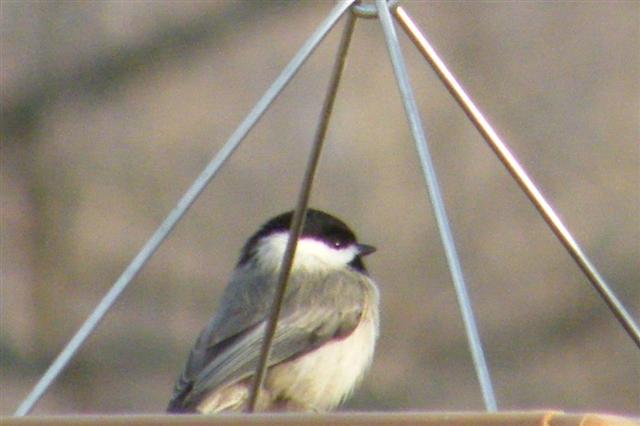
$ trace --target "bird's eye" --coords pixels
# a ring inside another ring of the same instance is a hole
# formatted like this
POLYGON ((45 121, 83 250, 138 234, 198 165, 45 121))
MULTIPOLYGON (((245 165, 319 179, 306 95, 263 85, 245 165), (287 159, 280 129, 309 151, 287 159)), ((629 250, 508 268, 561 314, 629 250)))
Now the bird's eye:
POLYGON ((334 239, 333 241, 332 239, 332 246, 336 248, 341 248, 343 246, 343 242, 342 241, 338 239, 334 239))

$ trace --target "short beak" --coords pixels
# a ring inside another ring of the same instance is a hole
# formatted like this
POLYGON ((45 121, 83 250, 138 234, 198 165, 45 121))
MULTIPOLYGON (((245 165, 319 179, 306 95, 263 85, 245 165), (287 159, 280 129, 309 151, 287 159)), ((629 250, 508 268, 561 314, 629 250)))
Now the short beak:
POLYGON ((360 256, 365 256, 370 254, 376 251, 376 247, 370 245, 364 244, 357 244, 358 252, 360 256))

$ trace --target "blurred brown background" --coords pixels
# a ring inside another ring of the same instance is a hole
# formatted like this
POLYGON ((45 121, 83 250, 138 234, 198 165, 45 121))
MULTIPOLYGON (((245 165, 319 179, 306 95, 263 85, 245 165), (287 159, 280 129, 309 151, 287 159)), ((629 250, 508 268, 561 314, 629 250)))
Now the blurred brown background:
MULTIPOLYGON (((11 414, 193 180, 332 7, 333 2, 145 1, 3 1, 1 5, 1 263, 0 414, 11 414)), ((640 318, 640 145, 640 2, 402 2, 511 147, 636 319, 640 318)), ((486 350, 501 410, 548 408, 640 414, 640 353, 417 52, 401 37, 486 350)), ((367 264, 382 289, 382 331, 372 371, 344 410, 482 410, 482 404, 454 294, 428 198, 378 22, 358 20, 311 203, 352 223, 362 240, 380 248, 367 264)), ((126 413, 163 411, 192 342, 214 309, 244 240, 267 218, 293 207, 340 33, 333 31, 227 164, 124 295, 36 409, 35 413, 126 413)))

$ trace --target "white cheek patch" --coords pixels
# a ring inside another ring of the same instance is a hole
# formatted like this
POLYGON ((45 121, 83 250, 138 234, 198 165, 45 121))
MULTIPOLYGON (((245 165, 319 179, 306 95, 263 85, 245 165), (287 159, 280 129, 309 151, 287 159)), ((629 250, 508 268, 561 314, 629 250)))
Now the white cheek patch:
MULTIPOLYGON (((301 238, 298 242, 295 255, 293 268, 303 268, 311 270, 330 267, 335 268, 342 267, 351 262, 358 254, 357 247, 353 245, 338 249, 330 247, 320 241, 310 238, 301 238)), ((281 264, 288 239, 288 233, 285 232, 271 235, 260 242, 257 250, 258 258, 264 266, 269 267, 278 268, 281 264)))

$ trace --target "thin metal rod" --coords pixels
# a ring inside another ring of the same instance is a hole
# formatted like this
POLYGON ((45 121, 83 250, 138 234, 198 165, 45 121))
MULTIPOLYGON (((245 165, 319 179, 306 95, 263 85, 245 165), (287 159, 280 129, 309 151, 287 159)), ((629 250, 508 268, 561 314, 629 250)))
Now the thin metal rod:
POLYGON ((170 213, 121 275, 73 337, 68 343, 15 412, 14 416, 23 416, 29 413, 57 377, 67 365, 87 338, 93 331, 117 299, 153 254, 222 166, 288 83, 313 51, 354 0, 344 0, 335 7, 310 37, 230 137, 222 148, 193 183, 170 213))
POLYGON ((302 231, 314 176, 316 171, 338 87, 344 66, 348 49, 355 24, 355 18, 352 14, 348 14, 327 91, 306 169, 290 228, 290 232, 279 273, 276 292, 269 316, 261 349, 260 357, 250 391, 249 402, 247 408, 248 413, 254 411, 264 379, 278 320, 281 310, 289 276, 295 254, 297 243, 302 231))
POLYGON ((638 326, 606 282, 593 265, 554 210, 547 201, 507 146, 498 135, 449 70, 434 49, 402 7, 397 7, 394 13, 398 21, 420 52, 431 66, 447 89, 452 95, 491 148, 542 216, 553 232, 575 261, 636 345, 640 349, 640 331, 638 326))
POLYGON ((480 385, 485 406, 488 411, 492 412, 498 410, 489 372, 463 275, 462 270, 440 191, 436 173, 428 148, 426 137, 421 121, 420 115, 408 75, 389 9, 385 0, 376 0, 379 18, 381 22, 389 52, 407 116, 416 145, 433 208, 455 289, 469 343, 473 361, 480 385))

